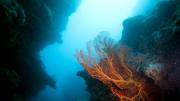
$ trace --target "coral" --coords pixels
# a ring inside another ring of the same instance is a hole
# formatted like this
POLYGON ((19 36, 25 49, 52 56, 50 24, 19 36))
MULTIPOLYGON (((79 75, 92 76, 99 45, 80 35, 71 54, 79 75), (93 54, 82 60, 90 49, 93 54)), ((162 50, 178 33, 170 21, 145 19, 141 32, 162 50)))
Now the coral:
POLYGON ((89 101, 119 101, 119 98, 117 96, 113 95, 109 88, 104 84, 100 81, 91 77, 86 71, 81 71, 76 74, 81 77, 86 81, 86 86, 87 84, 86 90, 90 93, 90 97, 89 101))
POLYGON ((105 84, 110 89, 113 94, 119 97, 120 101, 146 101, 148 98, 144 86, 145 88, 145 79, 136 73, 134 69, 129 67, 126 63, 125 58, 124 58, 126 54, 127 48, 122 46, 119 47, 118 51, 114 51, 114 45, 112 40, 107 38, 100 38, 100 37, 95 40, 94 49, 96 53, 95 55, 92 50, 90 46, 88 46, 88 55, 84 54, 86 53, 82 51, 77 52, 76 56, 80 64, 82 64, 82 65, 89 74, 91 76, 94 78, 99 80, 105 84), (97 57, 100 57, 100 59, 97 59, 97 57))
MULTIPOLYGON (((100 81, 106 85, 103 89, 107 86, 113 92, 110 85, 118 88, 117 83, 111 80, 118 80, 119 74, 122 78, 126 80, 130 79, 143 85, 143 90, 146 94, 149 101, 180 101, 180 66, 180 39, 180 0, 168 0, 164 1, 159 2, 152 12, 147 15, 142 15, 133 17, 128 19, 124 21, 123 26, 124 27, 121 40, 115 45, 110 44, 108 48, 103 46, 107 46, 108 41, 104 42, 102 41, 98 43, 95 43, 95 49, 91 50, 96 50, 98 55, 95 55, 93 51, 90 55, 86 55, 84 51, 79 51, 77 57, 79 58, 79 62, 83 65, 86 71, 94 78, 100 81), (131 71, 132 73, 133 77, 129 76, 131 71), (112 64, 113 69, 109 68, 112 66, 109 64, 112 64), (109 78, 111 78, 106 81, 103 80, 109 78), (101 49, 97 48, 101 46, 101 49), (106 76, 103 78, 102 80, 102 76, 106 76), (98 46, 99 43, 102 44, 98 46), (124 45, 122 48, 122 44, 124 45)), ((88 79, 84 76, 80 76, 86 80, 87 84, 87 88, 98 88, 99 86, 94 85, 87 83, 94 81, 88 79)), ((93 95, 95 90, 90 89, 90 91, 92 98, 97 95, 93 95)), ((97 93, 98 94, 104 91, 98 90, 97 93)), ((126 95, 125 92, 122 96, 126 95)), ((97 82, 92 84, 99 83, 97 82)), ((124 83, 123 86, 120 87, 124 87, 124 83)), ((129 85, 126 87, 130 87, 129 85)))

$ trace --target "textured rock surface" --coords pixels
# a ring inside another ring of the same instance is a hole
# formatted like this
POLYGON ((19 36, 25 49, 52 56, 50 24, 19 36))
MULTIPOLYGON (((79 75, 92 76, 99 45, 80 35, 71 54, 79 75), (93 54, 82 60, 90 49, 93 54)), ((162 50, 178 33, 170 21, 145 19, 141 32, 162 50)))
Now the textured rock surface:
POLYGON ((55 81, 48 75, 46 73, 40 59, 39 55, 39 51, 46 46, 54 42, 61 42, 61 36, 60 32, 64 31, 69 15, 74 12, 79 2, 78 0, 68 0, 70 1, 62 0, 1 0, 0 3, 0 45, 1 49, 0 54, 0 81, 1 79, 0 88, 0 101, 24 101, 28 96, 35 95, 39 91, 44 88, 44 86, 48 85, 55 88, 55 81))

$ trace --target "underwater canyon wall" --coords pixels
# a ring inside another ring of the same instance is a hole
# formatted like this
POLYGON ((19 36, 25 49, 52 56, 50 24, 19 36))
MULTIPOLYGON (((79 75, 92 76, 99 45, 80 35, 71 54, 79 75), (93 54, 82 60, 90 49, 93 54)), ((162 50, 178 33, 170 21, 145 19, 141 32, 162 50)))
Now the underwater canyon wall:
MULTIPOLYGON (((122 33, 122 37, 119 43, 116 44, 116 46, 124 45, 130 48, 130 52, 128 53, 128 57, 126 60, 127 65, 132 68, 140 75, 149 83, 145 84, 147 92, 149 92, 148 96, 154 98, 146 101, 180 101, 180 87, 179 89, 180 81, 180 62, 179 64, 180 58, 180 18, 180 4, 179 0, 170 0, 166 1, 159 2, 152 12, 147 15, 141 15, 130 18, 124 21, 123 26, 124 28, 122 33)), ((107 86, 102 79, 100 79, 98 74, 94 75, 86 64, 83 64, 83 59, 79 61, 85 68, 88 72, 82 71, 77 74, 82 77, 86 81, 87 87, 87 91, 91 93, 90 101, 120 101, 111 91, 110 87, 107 86), (89 72, 90 76, 86 73, 89 72)), ((96 65, 91 67, 93 68, 97 66, 96 65)), ((82 54, 79 54, 81 58, 82 54)), ((86 59, 86 57, 82 57, 86 59)), ((105 72, 107 75, 109 74, 105 72)), ((135 101, 135 99, 131 101, 135 101)), ((96 64, 99 65, 101 64, 96 64)))
POLYGON ((63 0, 0 0, 0 48, 1 46, 0 55, 0 95, 0 101, 23 101, 27 100, 29 96, 35 95, 47 85, 55 89, 55 81, 45 72, 44 67, 40 59, 39 52, 41 50, 46 46, 55 42, 61 42, 61 33, 65 28, 68 18, 72 12, 73 13, 80 2, 79 0, 67 0, 69 1, 63 0))

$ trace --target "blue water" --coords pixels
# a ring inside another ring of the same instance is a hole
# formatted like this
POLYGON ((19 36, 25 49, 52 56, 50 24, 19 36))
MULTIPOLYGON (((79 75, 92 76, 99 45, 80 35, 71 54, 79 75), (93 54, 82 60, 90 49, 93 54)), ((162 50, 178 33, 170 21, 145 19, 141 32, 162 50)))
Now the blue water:
MULTIPOLYGON (((82 0, 81 4, 78 8, 75 13, 70 16, 67 24, 66 29, 63 33, 63 38, 62 36, 63 44, 56 43, 46 47, 45 49, 40 52, 41 58, 45 66, 46 71, 50 75, 55 79, 57 83, 56 82, 57 89, 53 89, 48 87, 39 93, 38 96, 33 98, 32 101, 88 101, 89 97, 89 93, 85 91, 86 86, 84 80, 75 74, 83 68, 79 65, 74 56, 76 49, 85 49, 86 44, 89 40, 93 40, 99 33, 103 31, 107 31, 110 33, 110 37, 115 38, 113 39, 118 40, 121 38, 122 24, 123 20, 129 17, 136 15, 138 9, 138 13, 142 13, 141 9, 144 7, 148 0, 143 0, 143 3, 137 0, 82 0)), ((150 4, 154 5, 154 2, 150 4)), ((154 1, 156 0, 151 0, 154 1)))

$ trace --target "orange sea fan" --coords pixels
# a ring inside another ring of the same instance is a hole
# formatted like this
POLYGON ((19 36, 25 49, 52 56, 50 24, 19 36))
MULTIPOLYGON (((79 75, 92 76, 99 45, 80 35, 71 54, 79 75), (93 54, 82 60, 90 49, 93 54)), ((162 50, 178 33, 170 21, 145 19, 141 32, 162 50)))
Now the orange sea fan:
POLYGON ((95 40, 95 41, 93 49, 89 46, 88 47, 88 54, 85 54, 82 50, 77 52, 76 55, 77 58, 79 62, 84 68, 88 73, 88 74, 94 78, 99 80, 109 87, 113 94, 119 97, 120 101, 147 101, 148 99, 147 95, 144 88, 145 79, 137 74, 135 70, 134 69, 129 67, 126 63, 125 58, 127 54, 128 50, 128 48, 124 46, 120 46, 119 48, 116 48, 112 40, 108 38, 102 37, 100 37, 95 40), (96 54, 93 55, 93 51, 91 50, 94 50, 96 54), (98 57, 99 59, 96 58, 98 57))

